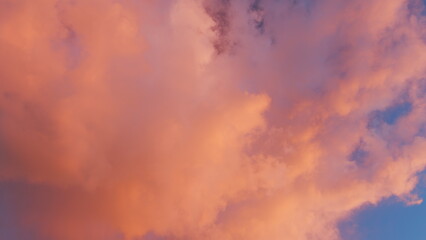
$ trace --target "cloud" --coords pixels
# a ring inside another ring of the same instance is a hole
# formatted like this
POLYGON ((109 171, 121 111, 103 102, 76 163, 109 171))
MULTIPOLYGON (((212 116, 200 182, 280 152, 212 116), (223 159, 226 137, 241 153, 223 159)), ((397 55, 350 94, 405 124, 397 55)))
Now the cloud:
POLYGON ((10 239, 192 239, 254 239, 340 239, 338 223, 364 204, 377 204, 384 198, 396 196, 411 205, 421 202, 412 192, 417 183, 417 174, 426 167, 426 140, 423 133, 425 124, 425 57, 423 4, 419 1, 391 0, 384 5, 379 1, 274 1, 264 0, 242 1, 207 0, 141 1, 90 0, 58 1, 0 0, 0 194, 0 207, 11 222, 0 225, 0 237, 10 239))

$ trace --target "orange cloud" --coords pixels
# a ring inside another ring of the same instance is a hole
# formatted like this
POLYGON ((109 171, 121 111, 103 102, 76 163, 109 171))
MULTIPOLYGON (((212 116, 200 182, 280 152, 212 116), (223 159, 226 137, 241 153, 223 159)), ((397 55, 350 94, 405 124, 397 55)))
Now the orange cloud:
POLYGON ((0 231, 17 239, 192 239, 250 240, 269 239, 341 239, 337 224, 364 204, 376 204, 386 197, 396 196, 411 205, 421 201, 412 191, 417 183, 417 174, 426 167, 424 92, 425 48, 423 37, 424 16, 416 10, 423 7, 420 2, 397 0, 388 1, 385 6, 378 1, 342 1, 338 0, 289 2, 264 0, 248 1, 191 0, 159 1, 72 0, 62 1, 0 0, 0 194, 6 197, 0 202, 10 220, 0 231))

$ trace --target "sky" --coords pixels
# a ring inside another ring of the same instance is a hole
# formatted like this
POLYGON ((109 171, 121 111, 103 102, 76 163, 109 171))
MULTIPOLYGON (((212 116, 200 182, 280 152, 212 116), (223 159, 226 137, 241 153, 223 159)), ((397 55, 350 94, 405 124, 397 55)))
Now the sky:
MULTIPOLYGON (((384 200, 377 205, 366 205, 355 211, 351 217, 343 221, 339 225, 339 229, 346 240, 364 239, 367 240, 383 239, 394 240, 402 239, 419 240, 423 239, 426 234, 426 222, 424 221, 426 212, 426 204, 419 204, 408 206, 395 197, 391 197, 384 200)), ((426 189, 425 184, 420 183, 414 191, 423 199, 426 197, 426 189)))
POLYGON ((0 240, 384 240, 425 240, 426 186, 426 4, 421 0, 68 0, 0 0, 0 240))

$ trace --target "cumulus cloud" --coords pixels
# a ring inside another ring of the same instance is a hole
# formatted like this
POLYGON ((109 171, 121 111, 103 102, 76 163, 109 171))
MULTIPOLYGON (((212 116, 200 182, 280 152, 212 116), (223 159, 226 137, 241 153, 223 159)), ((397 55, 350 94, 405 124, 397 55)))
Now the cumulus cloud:
POLYGON ((117 239, 154 240, 158 239, 227 240, 291 239, 296 240, 318 239, 335 240, 341 239, 337 224, 364 204, 377 204, 384 198, 395 196, 409 204, 417 204, 422 201, 412 192, 417 183, 417 176, 426 166, 426 107, 424 7, 422 1, 410 0, 373 1, 313 0, 288 1, 262 0, 175 0, 153 1, 111 0, 0 0, 0 211, 0 238, 37 240, 42 239, 82 240, 117 239))

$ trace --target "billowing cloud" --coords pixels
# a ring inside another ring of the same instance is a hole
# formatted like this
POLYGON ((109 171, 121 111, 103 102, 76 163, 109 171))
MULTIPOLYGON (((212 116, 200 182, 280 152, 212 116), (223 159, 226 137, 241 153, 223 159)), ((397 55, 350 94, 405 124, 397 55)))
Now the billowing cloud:
POLYGON ((371 1, 317 0, 284 1, 268 0, 175 0, 153 1, 116 0, 0 0, 0 211, 0 239, 116 240, 121 239, 257 240, 262 239, 323 240, 341 240, 338 223, 364 204, 375 204, 390 196, 396 196, 408 204, 417 204, 422 201, 412 192, 417 183, 417 176, 426 166, 426 56, 424 7, 422 1, 410 0, 371 1))

